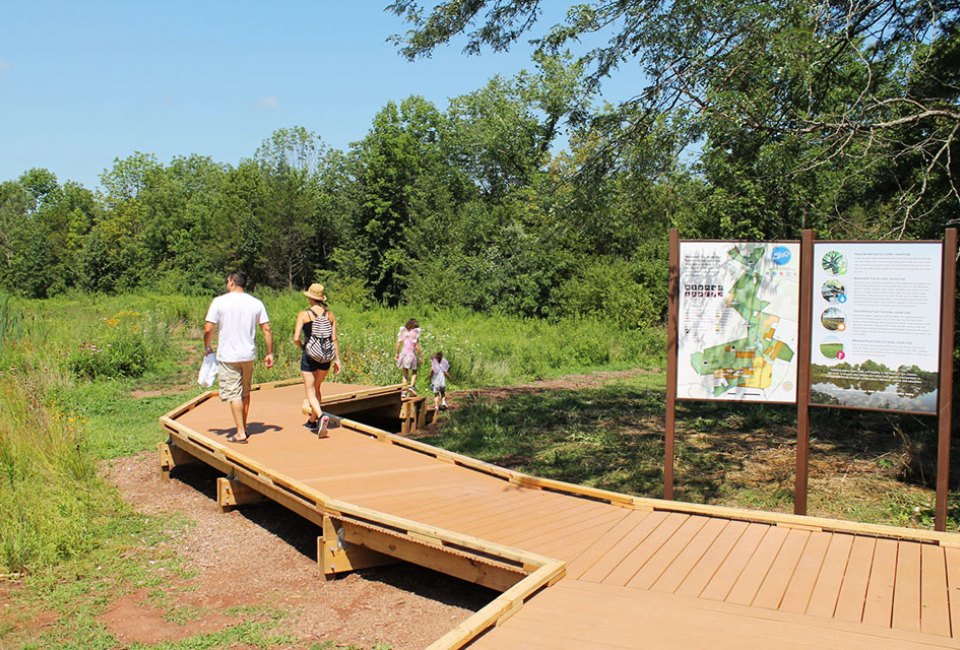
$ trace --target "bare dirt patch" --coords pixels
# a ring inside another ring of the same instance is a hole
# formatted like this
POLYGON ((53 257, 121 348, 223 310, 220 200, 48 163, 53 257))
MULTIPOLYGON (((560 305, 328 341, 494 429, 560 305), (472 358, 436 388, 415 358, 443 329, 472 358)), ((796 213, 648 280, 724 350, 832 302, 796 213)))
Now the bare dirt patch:
MULTIPOLYGON (((520 394, 535 394, 549 391, 568 390, 600 386, 616 380, 627 379, 641 375, 659 374, 661 370, 638 368, 620 371, 603 371, 586 374, 567 375, 555 379, 534 381, 530 383, 511 386, 479 389, 462 391, 452 394, 453 397, 482 397, 492 399, 499 399, 520 394)), ((455 408, 456 400, 452 400, 451 408, 455 408)))
POLYGON ((121 643, 174 641, 202 632, 211 632, 241 622, 250 608, 287 613, 282 631, 300 640, 299 648, 326 641, 367 648, 383 642, 395 649, 426 647, 495 596, 492 592, 424 569, 404 564, 356 573, 334 581, 323 581, 315 562, 317 527, 269 501, 222 514, 215 501, 215 471, 200 465, 177 468, 171 481, 160 480, 156 454, 146 453, 113 461, 107 469, 108 478, 119 487, 126 500, 146 515, 180 514, 194 524, 170 534, 167 543, 174 546, 186 569, 196 572, 193 578, 170 577, 166 590, 175 594, 175 608, 180 613, 194 610, 203 615, 181 624, 171 621, 170 612, 150 602, 146 594, 138 591, 111 604, 101 620, 121 643))
MULTIPOLYGON (((447 397, 450 411, 456 411, 464 402, 473 403, 480 399, 495 401, 523 395, 538 395, 553 391, 574 390, 601 386, 614 381, 628 379, 641 375, 659 374, 663 371, 656 369, 638 368, 620 371, 602 371, 585 374, 566 375, 555 379, 540 380, 524 384, 448 392, 447 397)), ((428 414, 426 427, 407 436, 415 439, 434 436, 442 426, 445 418, 436 419, 432 408, 433 402, 432 394, 427 393, 428 414)))

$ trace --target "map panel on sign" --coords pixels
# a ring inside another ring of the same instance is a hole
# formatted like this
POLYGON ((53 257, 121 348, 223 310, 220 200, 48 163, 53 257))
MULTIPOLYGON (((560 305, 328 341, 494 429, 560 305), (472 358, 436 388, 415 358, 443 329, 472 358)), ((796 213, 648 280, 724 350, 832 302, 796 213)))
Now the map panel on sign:
POLYGON ((681 399, 704 399, 791 403, 796 401, 796 358, 799 327, 799 243, 703 242, 680 242, 677 397, 681 399))

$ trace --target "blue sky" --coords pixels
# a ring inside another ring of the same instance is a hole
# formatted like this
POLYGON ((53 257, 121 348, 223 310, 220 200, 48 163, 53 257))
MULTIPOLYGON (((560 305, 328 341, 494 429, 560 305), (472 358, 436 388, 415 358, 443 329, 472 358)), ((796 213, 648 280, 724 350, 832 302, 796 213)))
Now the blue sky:
MULTIPOLYGON (((301 125, 320 135, 328 145, 342 149, 365 136, 373 117, 385 104, 417 93, 445 110, 448 99, 476 90, 496 73, 509 77, 522 68, 534 69, 524 43, 509 53, 467 57, 461 53, 462 41, 438 51, 429 59, 407 63, 385 39, 407 28, 398 17, 383 11, 389 0, 246 1, 206 0, 90 0, 84 1, 0 0, 0 181, 15 178, 31 167, 44 167, 56 173, 60 181, 75 180, 92 189, 99 185, 99 174, 117 159, 141 151, 155 154, 164 164, 176 155, 201 154, 232 165, 249 156, 277 128, 301 125)), ((549 4, 556 14, 544 17, 542 24, 560 17, 565 3, 549 4)), ((606 92, 607 99, 619 99, 612 84, 606 92)))

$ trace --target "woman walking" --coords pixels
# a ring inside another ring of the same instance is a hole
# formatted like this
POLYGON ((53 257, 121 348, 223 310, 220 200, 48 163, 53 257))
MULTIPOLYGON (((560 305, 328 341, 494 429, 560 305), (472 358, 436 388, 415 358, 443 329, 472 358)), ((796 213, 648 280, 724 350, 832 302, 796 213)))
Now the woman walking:
POLYGON ((327 437, 327 426, 328 418, 321 413, 322 400, 321 387, 332 365, 336 375, 341 371, 335 316, 327 309, 327 299, 323 285, 314 282, 304 294, 311 306, 298 314, 293 335, 293 342, 302 349, 301 368, 307 400, 310 406, 311 413, 304 427, 322 437, 327 437))

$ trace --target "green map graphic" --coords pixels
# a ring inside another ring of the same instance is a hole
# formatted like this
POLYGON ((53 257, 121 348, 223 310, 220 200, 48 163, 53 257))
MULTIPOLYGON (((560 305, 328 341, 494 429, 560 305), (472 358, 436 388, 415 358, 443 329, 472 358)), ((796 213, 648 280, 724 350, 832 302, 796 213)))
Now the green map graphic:
POLYGON ((788 362, 794 358, 794 350, 784 342, 776 338, 776 330, 781 317, 763 311, 770 305, 759 296, 762 285, 762 275, 756 270, 766 251, 761 247, 755 248, 746 255, 736 246, 728 252, 729 257, 744 267, 744 272, 736 279, 728 297, 726 305, 734 310, 746 323, 746 337, 722 343, 691 354, 691 365, 699 375, 709 375, 726 380, 713 388, 713 395, 717 397, 738 387, 764 390, 770 387, 773 374, 773 364, 778 360, 788 362))

